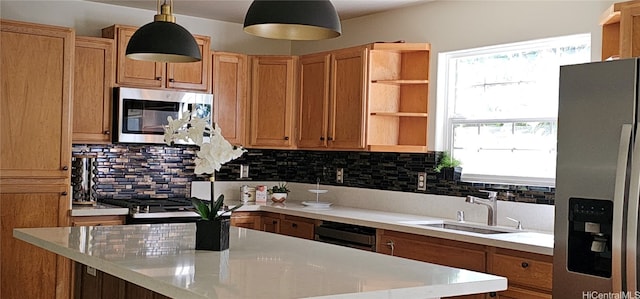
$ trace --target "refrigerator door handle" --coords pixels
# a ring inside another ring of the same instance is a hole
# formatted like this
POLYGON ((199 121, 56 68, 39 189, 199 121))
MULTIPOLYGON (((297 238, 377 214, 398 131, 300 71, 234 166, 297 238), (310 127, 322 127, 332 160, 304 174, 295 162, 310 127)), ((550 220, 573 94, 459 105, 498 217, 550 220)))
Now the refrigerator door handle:
POLYGON ((626 278, 627 286, 625 290, 635 295, 638 290, 637 270, 638 250, 637 246, 638 242, 638 230, 640 190, 640 126, 636 132, 633 150, 631 171, 630 176, 630 182, 628 203, 627 210, 627 219, 626 256, 626 278))
POLYGON ((613 215, 612 246, 612 293, 620 293, 624 290, 622 281, 623 277, 623 258, 622 254, 623 250, 622 246, 623 240, 623 223, 627 169, 633 124, 624 124, 621 129, 621 133, 616 171, 614 197, 613 204, 614 208, 613 215))

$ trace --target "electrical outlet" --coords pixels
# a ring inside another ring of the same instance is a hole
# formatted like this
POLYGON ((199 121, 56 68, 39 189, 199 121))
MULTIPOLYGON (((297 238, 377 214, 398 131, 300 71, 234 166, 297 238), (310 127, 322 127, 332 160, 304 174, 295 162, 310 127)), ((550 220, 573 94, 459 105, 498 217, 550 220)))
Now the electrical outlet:
POLYGON ((336 171, 336 182, 340 184, 344 183, 343 182, 343 174, 344 176, 343 168, 337 168, 336 171))
POLYGON ((240 178, 249 178, 249 165, 245 165, 241 164, 240 167, 240 178))
POLYGON ((417 183, 417 190, 422 191, 426 191, 426 172, 418 172, 417 183))

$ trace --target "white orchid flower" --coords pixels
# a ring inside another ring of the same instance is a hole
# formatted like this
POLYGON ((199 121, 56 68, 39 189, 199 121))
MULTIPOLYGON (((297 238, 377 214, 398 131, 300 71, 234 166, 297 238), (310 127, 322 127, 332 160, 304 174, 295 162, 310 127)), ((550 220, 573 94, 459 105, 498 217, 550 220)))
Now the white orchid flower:
POLYGON ((190 111, 185 111, 180 118, 175 120, 170 116, 167 118, 168 124, 165 128, 164 140, 169 146, 173 142, 181 140, 186 141, 192 141, 201 148, 196 153, 195 164, 196 166, 194 172, 197 174, 211 174, 215 171, 219 171, 223 164, 240 157, 246 150, 240 148, 236 148, 232 145, 222 136, 220 127, 215 123, 212 129, 206 119, 195 117, 191 117, 190 111), (204 134, 209 133, 209 142, 204 142, 204 134))

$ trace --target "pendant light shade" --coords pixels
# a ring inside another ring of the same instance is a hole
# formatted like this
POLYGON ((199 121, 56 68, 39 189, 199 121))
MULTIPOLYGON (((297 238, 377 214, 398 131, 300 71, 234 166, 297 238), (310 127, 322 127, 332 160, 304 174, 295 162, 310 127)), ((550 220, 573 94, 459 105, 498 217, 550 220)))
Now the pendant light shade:
POLYGON ((199 47, 192 34, 188 32, 185 28, 175 23, 175 19, 171 11, 172 5, 167 5, 166 1, 160 6, 158 0, 159 12, 154 18, 154 22, 146 24, 138 29, 132 36, 126 48, 126 56, 131 59, 140 60, 162 62, 176 62, 180 63, 201 61, 202 57, 199 47))
POLYGON ((246 13, 244 24, 244 31, 250 34, 262 37, 276 39, 299 40, 316 40, 334 38, 341 35, 341 26, 339 17, 332 3, 328 0, 322 0, 318 1, 312 0, 281 1, 263 0, 254 0, 246 13))

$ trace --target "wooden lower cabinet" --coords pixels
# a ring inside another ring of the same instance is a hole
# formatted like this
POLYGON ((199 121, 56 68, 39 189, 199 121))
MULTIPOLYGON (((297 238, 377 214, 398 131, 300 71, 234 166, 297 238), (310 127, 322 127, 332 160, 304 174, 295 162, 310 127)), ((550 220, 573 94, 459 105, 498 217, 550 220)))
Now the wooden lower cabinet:
POLYGON ((315 227, 318 221, 318 220, 276 213, 264 212, 233 212, 231 219, 231 224, 237 227, 241 227, 286 235, 306 239, 313 240, 315 236, 315 227))
POLYGON ((507 277, 509 284, 509 289, 496 295, 500 298, 515 298, 519 299, 540 298, 551 298, 552 286, 553 257, 549 256, 519 251, 496 248, 490 248, 487 263, 487 272, 496 275, 507 277))
POLYGON ((285 235, 312 240, 314 239, 315 235, 315 231, 316 221, 312 219, 306 218, 287 215, 282 215, 279 227, 279 233, 285 235))
POLYGON ((504 299, 552 299, 552 294, 542 293, 538 292, 520 288, 509 286, 508 290, 501 292, 496 293, 492 293, 489 297, 491 299, 495 298, 504 299))
POLYGON ((82 216, 72 217, 72 226, 96 226, 117 225, 121 225, 125 224, 126 216, 122 215, 110 215, 106 216, 82 216))
POLYGON ((111 275, 81 264, 76 264, 75 271, 75 294, 74 299, 169 299, 169 297, 159 294, 145 288, 111 275))
POLYGON ((244 228, 259 230, 261 229, 261 216, 259 212, 233 212, 231 218, 231 225, 234 226, 244 228))
POLYGON ((0 182, 0 219, 2 224, 0 228, 0 267, 1 287, 0 298, 7 299, 36 298, 69 298, 71 286, 71 261, 46 250, 42 249, 13 237, 13 228, 27 228, 68 226, 66 218, 68 214, 69 199, 65 192, 67 186, 35 186, 5 185, 0 182))
MULTIPOLYGON (((473 244, 437 238, 379 229, 376 236, 376 252, 401 257, 447 266, 466 269, 481 272, 485 272, 486 268, 486 247, 482 245, 473 244)), ((474 295, 452 297, 450 298, 478 299, 482 299, 486 298, 486 294, 476 294, 474 295)))
POLYGON ((267 232, 276 233, 280 233, 280 214, 272 213, 264 213, 261 219, 261 228, 260 230, 267 232))

